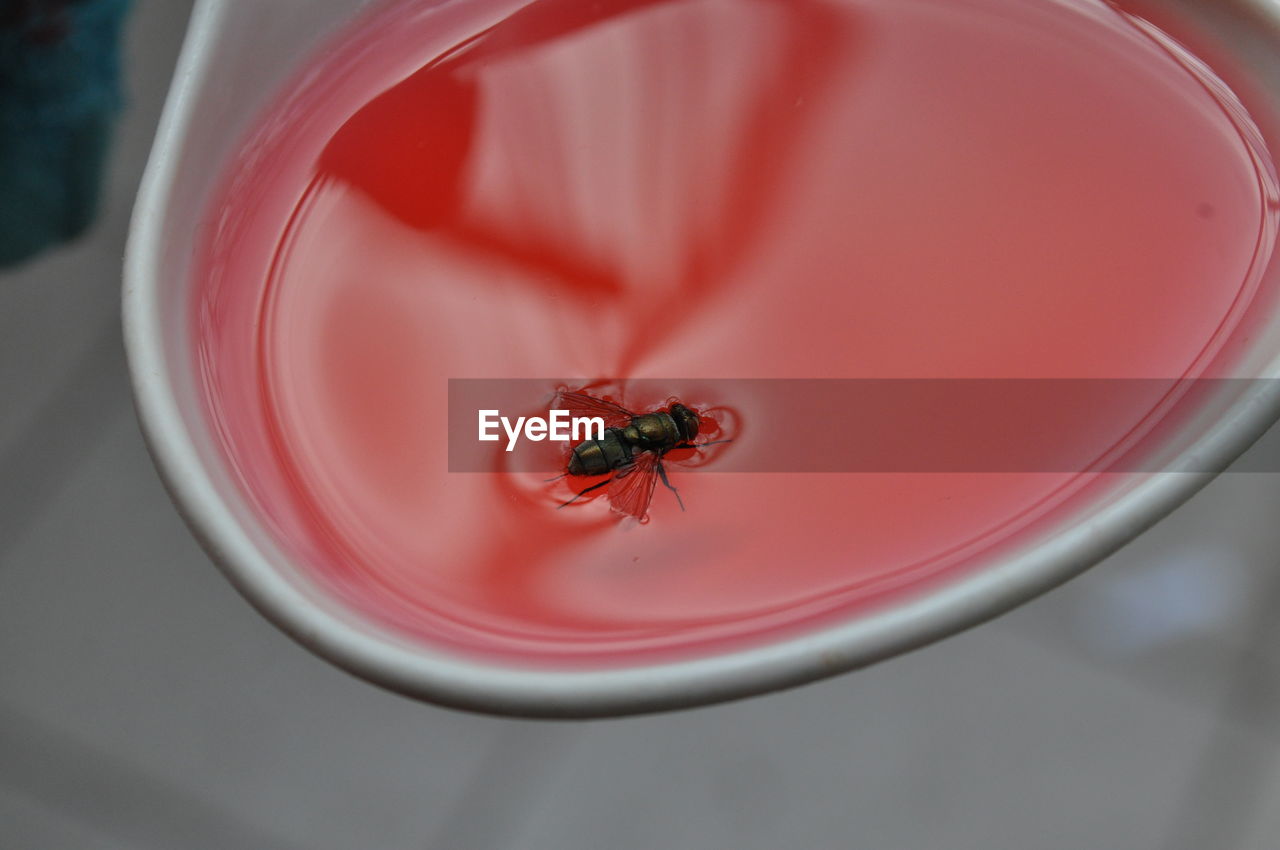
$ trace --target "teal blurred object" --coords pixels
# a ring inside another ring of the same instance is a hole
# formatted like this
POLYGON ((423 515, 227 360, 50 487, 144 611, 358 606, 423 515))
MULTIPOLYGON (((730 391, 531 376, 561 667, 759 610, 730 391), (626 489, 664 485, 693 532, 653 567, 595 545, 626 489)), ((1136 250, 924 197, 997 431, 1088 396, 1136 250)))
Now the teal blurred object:
POLYGON ((120 109, 119 36, 129 0, 0 0, 0 266, 13 265, 85 231, 96 211, 103 164, 115 118, 120 109))

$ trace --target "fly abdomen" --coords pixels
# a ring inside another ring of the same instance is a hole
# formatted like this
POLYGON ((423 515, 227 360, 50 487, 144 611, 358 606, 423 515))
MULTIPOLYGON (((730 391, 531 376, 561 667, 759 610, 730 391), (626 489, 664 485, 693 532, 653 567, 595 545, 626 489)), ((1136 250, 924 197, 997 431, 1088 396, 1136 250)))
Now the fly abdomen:
POLYGON ((608 428, 602 438, 584 441, 573 449, 567 468, 568 474, 586 476, 601 475, 632 463, 632 448, 624 438, 620 429, 608 428))

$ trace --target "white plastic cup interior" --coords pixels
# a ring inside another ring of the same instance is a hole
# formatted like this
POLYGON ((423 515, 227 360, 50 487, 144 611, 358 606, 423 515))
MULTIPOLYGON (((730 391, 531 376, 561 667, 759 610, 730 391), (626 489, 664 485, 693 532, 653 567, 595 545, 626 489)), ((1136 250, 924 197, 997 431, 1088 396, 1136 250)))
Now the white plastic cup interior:
MULTIPOLYGON (((687 661, 604 671, 552 671, 490 665, 424 648, 359 617, 322 593, 273 541, 230 478, 201 414, 187 318, 188 264, 218 172, 254 118, 300 61, 332 30, 361 11, 363 0, 198 0, 134 214, 125 270, 124 305, 126 340, 140 421, 160 473, 183 516, 221 570, 262 613, 316 653, 370 681, 430 702, 489 713, 555 717, 609 716, 679 708, 776 690, 876 662, 981 622, 1057 585, 1108 555, 1177 506, 1224 468, 1280 417, 1279 381, 1241 382, 1237 395, 1215 399, 1170 442, 1163 472, 1145 476, 1090 510, 960 581, 844 624, 784 642, 687 661)), ((1179 7, 1211 9, 1205 25, 1248 35, 1242 57, 1280 104, 1280 3, 1272 0, 1217 0, 1211 3, 1177 3, 1179 7)), ((1280 378, 1280 318, 1279 314, 1258 334, 1237 372, 1240 377, 1280 378)))

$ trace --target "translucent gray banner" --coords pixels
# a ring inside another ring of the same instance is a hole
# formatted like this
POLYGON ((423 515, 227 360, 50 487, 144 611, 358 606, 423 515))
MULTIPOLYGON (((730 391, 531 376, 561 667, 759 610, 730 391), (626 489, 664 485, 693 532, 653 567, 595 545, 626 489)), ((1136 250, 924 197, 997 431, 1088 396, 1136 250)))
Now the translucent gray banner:
MULTIPOLYGON (((537 471, 551 474, 566 471, 571 449, 584 438, 554 439, 558 424, 569 437, 567 416, 591 398, 592 413, 617 411, 604 426, 625 429, 629 417, 670 410, 673 403, 685 404, 699 415, 699 434, 692 440, 669 444, 668 460, 684 469, 714 472, 861 472, 865 473, 1158 471, 1207 424, 1205 420, 1237 399, 1280 391, 1274 382, 1242 379, 1143 379, 654 379, 590 382, 550 379, 453 379, 448 388, 448 451, 450 472, 537 471)), ((1280 448, 1265 440, 1232 468, 1239 471, 1280 472, 1280 448)), ((1180 471, 1213 471, 1214 460, 1183 457, 1180 471)))

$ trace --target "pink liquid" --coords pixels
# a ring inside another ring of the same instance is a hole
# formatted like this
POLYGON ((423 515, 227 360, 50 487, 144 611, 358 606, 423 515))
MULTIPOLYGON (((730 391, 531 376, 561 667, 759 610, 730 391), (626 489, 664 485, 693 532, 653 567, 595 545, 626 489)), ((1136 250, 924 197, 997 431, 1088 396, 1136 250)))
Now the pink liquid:
MULTIPOLYGON (((1217 79, 1157 33, 1101 2, 1033 0, 478 0, 453 4, 408 0, 387 6, 351 30, 268 115, 228 172, 196 271, 196 326, 210 417, 242 485, 286 548, 343 604, 436 648, 534 663, 616 665, 758 643, 847 618, 968 573, 1047 517, 1101 494, 1100 480, 1076 473, 802 474, 672 470, 688 512, 659 487, 646 526, 618 522, 603 499, 558 511, 571 486, 531 474, 448 474, 444 422, 448 378, 656 378, 687 403, 732 405, 743 419, 741 451, 751 451, 751 424, 779 415, 748 398, 716 398, 713 378, 930 377, 1168 377, 1227 373, 1230 336, 1267 297, 1276 183, 1256 129, 1217 79)), ((1089 412, 1100 454, 1149 415, 1156 398, 1089 412)), ((635 409, 662 404, 658 397, 627 399, 635 409)))

